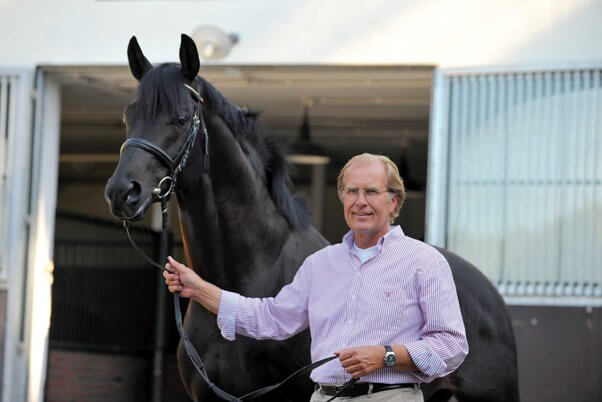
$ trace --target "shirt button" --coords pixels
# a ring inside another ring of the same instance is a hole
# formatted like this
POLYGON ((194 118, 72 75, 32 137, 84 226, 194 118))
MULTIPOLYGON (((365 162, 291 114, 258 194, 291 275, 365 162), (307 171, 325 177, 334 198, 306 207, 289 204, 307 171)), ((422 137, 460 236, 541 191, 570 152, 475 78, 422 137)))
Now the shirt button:
POLYGON ((353 320, 349 319, 348 322, 350 324, 354 323, 353 322, 353 320))
POLYGON ((351 298, 354 299, 357 297, 354 295, 352 295, 351 298))
POLYGON ((356 272, 356 276, 359 276, 360 274, 360 272, 356 272))
POLYGON ((345 347, 347 345, 344 343, 342 343, 342 347, 345 347))

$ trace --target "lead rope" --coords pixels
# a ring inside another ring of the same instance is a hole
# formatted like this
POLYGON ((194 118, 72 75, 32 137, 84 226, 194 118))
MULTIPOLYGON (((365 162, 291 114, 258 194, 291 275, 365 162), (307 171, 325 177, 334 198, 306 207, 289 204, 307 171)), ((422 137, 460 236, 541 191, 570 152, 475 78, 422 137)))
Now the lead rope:
POLYGON ((325 402, 330 402, 332 401, 342 394, 346 390, 358 381, 359 381, 359 378, 353 378, 351 379, 342 385, 342 387, 339 391, 335 393, 336 394, 325 402))
MULTIPOLYGON (((174 293, 174 308, 176 324, 180 336, 184 343, 185 349, 191 362, 213 392, 222 399, 233 402, 241 402, 241 399, 234 396, 224 391, 211 381, 206 371, 204 363, 196 351, 183 327, 183 323, 180 302, 180 297, 178 293, 174 293)), ((162 255, 167 255, 168 229, 168 214, 167 197, 161 197, 162 228, 161 237, 162 255)), ((185 158, 188 158, 188 153, 186 153, 185 158)))

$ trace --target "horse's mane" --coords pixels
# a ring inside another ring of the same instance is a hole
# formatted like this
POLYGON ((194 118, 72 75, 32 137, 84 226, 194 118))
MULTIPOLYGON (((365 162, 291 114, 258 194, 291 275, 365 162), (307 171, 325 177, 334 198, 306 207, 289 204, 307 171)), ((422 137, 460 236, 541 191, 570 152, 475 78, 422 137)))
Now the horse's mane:
MULTIPOLYGON (((304 228, 309 224, 309 210, 301 198, 292 195, 290 191, 291 185, 290 173, 291 167, 277 143, 262 134, 256 122, 256 117, 245 109, 234 105, 206 80, 197 76, 194 82, 204 98, 206 107, 220 116, 237 139, 244 138, 255 148, 263 163, 267 187, 271 197, 278 210, 283 214, 292 229, 304 228)), ((145 74, 140 82, 137 99, 142 108, 143 116, 148 119, 161 109, 173 116, 186 108, 186 102, 190 95, 188 91, 182 84, 182 78, 179 64, 167 63, 159 65, 145 74)))

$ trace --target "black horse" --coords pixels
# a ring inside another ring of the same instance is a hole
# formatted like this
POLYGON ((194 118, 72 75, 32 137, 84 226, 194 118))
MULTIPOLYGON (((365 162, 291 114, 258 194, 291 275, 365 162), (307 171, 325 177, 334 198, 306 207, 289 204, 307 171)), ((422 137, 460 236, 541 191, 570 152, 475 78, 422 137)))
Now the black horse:
MULTIPOLYGON (((273 296, 284 285, 290 282, 304 258, 328 243, 308 222, 308 213, 289 191, 290 183, 287 163, 278 148, 260 133, 253 116, 229 102, 209 83, 197 75, 200 67, 197 49, 189 37, 182 35, 179 64, 163 64, 153 67, 145 57, 134 36, 130 41, 127 52, 131 72, 140 83, 136 99, 123 112, 129 137, 149 141, 171 155, 177 155, 184 146, 188 134, 196 123, 193 117, 199 106, 196 92, 202 97, 202 113, 208 134, 199 133, 190 150, 190 157, 176 184, 177 201, 187 263, 203 277, 221 287, 248 296, 273 296)), ((470 353, 460 368, 451 375, 422 386, 428 401, 446 400, 453 395, 460 401, 518 401, 518 386, 515 344, 509 317, 502 299, 487 279, 473 266, 448 251, 440 250, 448 260, 452 269, 466 326, 470 353)), ((309 341, 307 330, 286 341, 261 341, 240 337, 234 342, 223 340, 216 325, 215 318, 195 303, 189 303, 184 327, 207 366, 209 375, 218 385, 234 395, 242 395, 260 387, 275 383, 309 361, 309 341)), ((124 147, 116 170, 106 185, 106 198, 115 217, 127 220, 140 220, 156 197, 153 191, 160 179, 169 174, 162 160, 141 147, 124 147)), ((178 353, 179 370, 184 385, 192 399, 205 402, 217 400, 188 361, 180 342, 178 353)), ((302 379, 277 394, 265 396, 262 400, 283 401, 307 401, 312 390, 309 379, 302 379)))

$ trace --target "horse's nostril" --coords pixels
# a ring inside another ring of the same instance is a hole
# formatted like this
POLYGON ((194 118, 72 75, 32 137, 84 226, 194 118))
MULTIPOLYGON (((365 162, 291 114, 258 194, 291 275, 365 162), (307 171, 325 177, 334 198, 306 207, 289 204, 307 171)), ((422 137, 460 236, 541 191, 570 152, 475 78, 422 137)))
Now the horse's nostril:
POLYGON ((129 188, 126 194, 126 202, 129 204, 134 204, 138 202, 140 198, 141 191, 141 187, 139 183, 135 181, 132 181, 129 186, 129 188))

